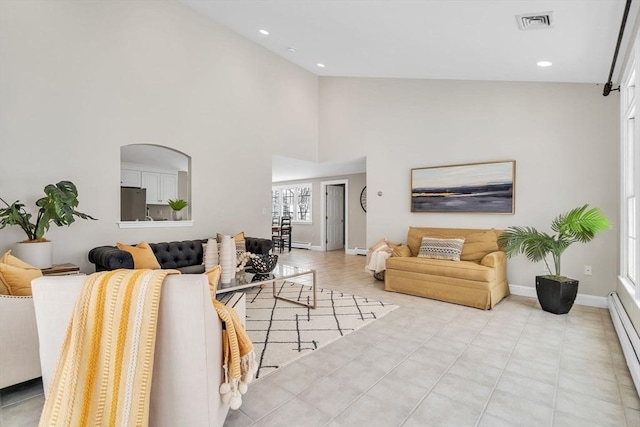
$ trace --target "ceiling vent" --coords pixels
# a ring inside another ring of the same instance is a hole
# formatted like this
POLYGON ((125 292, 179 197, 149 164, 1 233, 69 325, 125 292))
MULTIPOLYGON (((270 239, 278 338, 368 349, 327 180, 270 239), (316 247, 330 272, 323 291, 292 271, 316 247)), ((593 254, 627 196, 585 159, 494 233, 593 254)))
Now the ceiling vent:
POLYGON ((516 17, 518 25, 521 30, 528 30, 537 29, 552 28, 552 12, 545 12, 543 13, 538 13, 518 15, 516 17))

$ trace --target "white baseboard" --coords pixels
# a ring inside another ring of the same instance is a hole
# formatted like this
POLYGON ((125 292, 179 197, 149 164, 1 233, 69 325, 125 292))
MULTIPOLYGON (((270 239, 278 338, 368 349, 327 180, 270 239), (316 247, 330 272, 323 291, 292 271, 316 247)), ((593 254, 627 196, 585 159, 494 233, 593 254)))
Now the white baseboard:
POLYGON ((292 248, 305 249, 311 249, 312 247, 311 243, 309 242, 299 242, 293 241, 291 242, 291 246, 292 248))
MULTIPOLYGON (((576 298, 575 303, 581 305, 602 308, 607 308, 608 306, 606 297, 595 296, 591 295, 583 294, 578 294, 576 298)), ((527 286, 516 285, 510 284, 509 286, 511 294, 522 296, 537 298, 537 296, 535 287, 527 286)))

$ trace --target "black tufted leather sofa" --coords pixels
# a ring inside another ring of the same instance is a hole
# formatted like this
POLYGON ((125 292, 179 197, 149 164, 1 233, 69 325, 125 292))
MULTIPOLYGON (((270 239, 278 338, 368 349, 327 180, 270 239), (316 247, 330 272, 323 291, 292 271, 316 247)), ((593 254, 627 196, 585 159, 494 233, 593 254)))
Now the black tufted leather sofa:
MULTIPOLYGON (((162 269, 176 269, 184 273, 192 273, 196 274, 204 272, 202 243, 206 243, 207 239, 193 240, 157 243, 149 243, 162 269)), ((130 253, 119 249, 114 246, 100 246, 90 250, 88 257, 89 261, 94 264, 96 271, 102 271, 113 270, 121 268, 134 269, 133 259, 130 253)), ((246 237, 245 240, 247 252, 259 254, 268 254, 274 243, 269 239, 246 237)))

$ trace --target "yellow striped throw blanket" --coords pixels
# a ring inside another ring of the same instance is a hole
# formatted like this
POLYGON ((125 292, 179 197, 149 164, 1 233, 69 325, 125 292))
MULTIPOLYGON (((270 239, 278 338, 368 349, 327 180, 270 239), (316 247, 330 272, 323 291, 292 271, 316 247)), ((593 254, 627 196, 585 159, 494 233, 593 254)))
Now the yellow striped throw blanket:
POLYGON ((149 405, 154 356, 157 319, 161 288, 164 278, 169 274, 180 274, 174 270, 116 270, 92 274, 84 282, 74 308, 41 417, 39 426, 82 426, 86 425, 141 426, 148 424, 149 405))
POLYGON ((229 307, 214 299, 212 299, 215 308, 220 318, 224 323, 225 326, 222 332, 224 365, 223 366, 225 381, 220 387, 220 393, 225 403, 229 404, 231 409, 237 409, 242 405, 241 394, 245 393, 258 367, 252 345, 237 314, 233 308, 229 307))

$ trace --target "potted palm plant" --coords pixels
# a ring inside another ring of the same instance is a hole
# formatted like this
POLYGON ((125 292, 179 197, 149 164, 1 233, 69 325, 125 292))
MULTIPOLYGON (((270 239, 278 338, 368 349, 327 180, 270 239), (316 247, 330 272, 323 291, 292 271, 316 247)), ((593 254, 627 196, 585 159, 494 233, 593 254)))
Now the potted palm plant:
POLYGON ((578 287, 578 280, 568 278, 561 275, 561 256, 568 247, 574 243, 580 242, 585 243, 591 241, 597 233, 609 228, 609 220, 600 209, 585 205, 556 216, 551 225, 554 235, 539 231, 533 227, 512 226, 506 229, 499 238, 498 242, 505 250, 507 256, 512 257, 522 253, 532 262, 544 261, 548 272, 552 273, 547 260, 548 254, 552 257, 554 269, 552 274, 540 276, 536 276, 536 290, 539 301, 543 310, 557 314, 565 314, 569 312, 576 298, 578 287))
POLYGON ((182 209, 183 209, 188 206, 188 202, 186 200, 182 199, 176 199, 174 200, 170 199, 169 198, 168 203, 170 207, 173 211, 173 219, 177 221, 183 220, 182 219, 182 209))
POLYGON ((78 203, 78 194, 76 186, 71 181, 61 181, 54 185, 49 183, 44 189, 45 196, 37 200, 35 204, 39 209, 34 223, 32 219, 32 214, 25 209, 25 205, 17 201, 10 204, 0 197, 0 201, 7 207, 0 208, 0 230, 9 225, 17 225, 26 233, 27 239, 18 243, 14 249, 15 255, 32 265, 39 268, 49 268, 52 264, 52 244, 43 236, 53 223, 58 226, 69 225, 75 221, 75 217, 94 220, 95 218, 76 210, 78 203))

